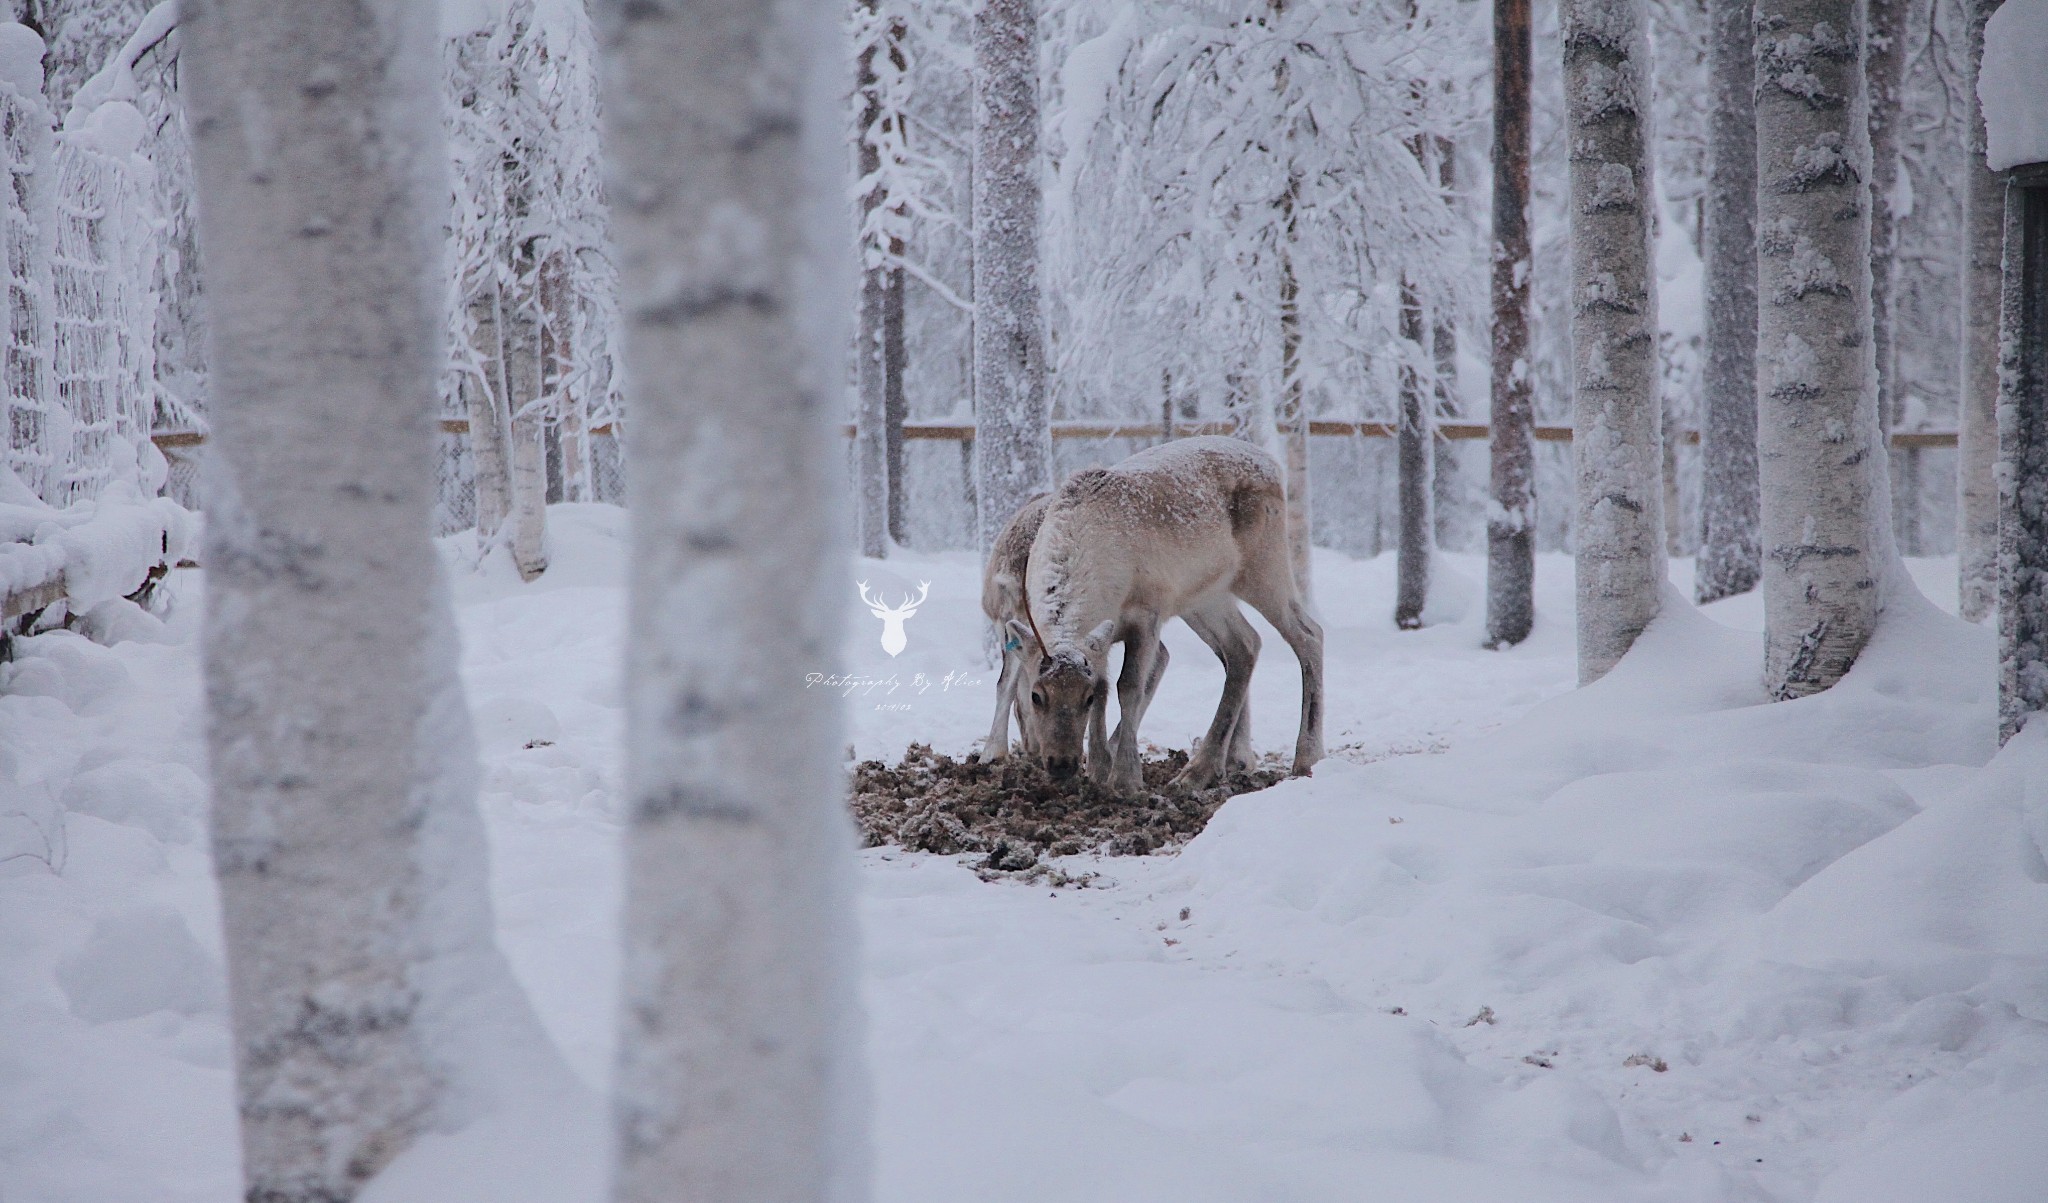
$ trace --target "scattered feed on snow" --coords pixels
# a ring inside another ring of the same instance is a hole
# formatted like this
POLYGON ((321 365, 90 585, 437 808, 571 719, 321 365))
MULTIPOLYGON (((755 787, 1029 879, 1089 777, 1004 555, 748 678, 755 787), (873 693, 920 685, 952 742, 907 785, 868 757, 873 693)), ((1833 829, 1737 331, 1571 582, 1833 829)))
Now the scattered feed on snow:
POLYGON ((1167 793, 1168 783, 1189 761, 1185 752, 1171 751, 1146 756, 1143 770, 1149 794, 1136 800, 1120 799, 1087 781, 1055 782, 1039 764, 1017 756, 996 764, 964 762, 914 743, 895 767, 878 760, 863 761, 854 769, 853 810, 866 847, 889 845, 939 854, 985 853, 977 869, 983 876, 1068 877, 1041 864, 1041 859, 1092 852, 1104 855, 1145 855, 1176 847, 1200 832, 1217 809, 1233 795, 1267 788, 1287 778, 1279 757, 1249 773, 1232 774, 1214 789, 1186 795, 1167 793))

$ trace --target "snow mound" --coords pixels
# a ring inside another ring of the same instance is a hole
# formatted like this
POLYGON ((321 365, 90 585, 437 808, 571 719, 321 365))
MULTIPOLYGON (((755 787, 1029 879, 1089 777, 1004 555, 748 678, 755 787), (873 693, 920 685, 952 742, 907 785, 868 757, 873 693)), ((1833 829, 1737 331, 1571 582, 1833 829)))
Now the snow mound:
POLYGON ((32 28, 17 22, 0 23, 0 83, 11 88, 22 97, 39 97, 43 86, 43 60, 46 48, 42 39, 32 28))
POLYGON ((1977 89, 1987 128, 1987 161, 1991 170, 2003 170, 2022 164, 2048 162, 2048 104, 2044 104, 2041 88, 2042 65, 2048 62, 2048 0, 2006 0, 1987 20, 1977 89))
POLYGON ((70 611, 77 615, 137 591, 155 567, 184 558, 197 525, 192 515, 167 497, 146 498, 130 485, 116 484, 99 498, 58 509, 15 493, 0 495, 0 595, 34 588, 62 577, 70 611))
POLYGON ((1700 1198, 1824 1198, 2013 1200, 2048 1137, 2048 861, 2048 730, 2016 740, 1994 757, 1993 635, 1903 597, 1855 669, 1834 691, 1790 703, 1765 704, 1759 687, 1762 642, 1674 603, 1607 679, 1545 703, 1502 731, 1441 756, 1317 768, 1316 777, 1231 801, 1182 855, 1177 880, 1209 939, 1327 982, 1338 998, 1424 1017, 1497 1092, 1495 1124, 1523 1110, 1578 1153, 1524 1151, 1564 1172, 1621 1174, 1641 1184, 1719 1183, 1700 1198), (1942 1157, 1942 1191, 1860 1193, 1859 1138, 1867 1121, 1932 1141, 1974 1107, 1973 1092, 1995 1081, 2026 1144, 1967 1164, 1942 1157))

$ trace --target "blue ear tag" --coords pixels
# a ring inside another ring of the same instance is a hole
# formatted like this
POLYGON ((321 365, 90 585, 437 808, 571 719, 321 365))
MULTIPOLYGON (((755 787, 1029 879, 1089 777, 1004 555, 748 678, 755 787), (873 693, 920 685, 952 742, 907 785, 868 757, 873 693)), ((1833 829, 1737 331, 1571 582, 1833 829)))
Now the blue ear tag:
POLYGON ((1021 649, 1021 641, 1017 639, 1013 634, 1006 639, 1004 646, 1004 651, 1015 651, 1021 649))

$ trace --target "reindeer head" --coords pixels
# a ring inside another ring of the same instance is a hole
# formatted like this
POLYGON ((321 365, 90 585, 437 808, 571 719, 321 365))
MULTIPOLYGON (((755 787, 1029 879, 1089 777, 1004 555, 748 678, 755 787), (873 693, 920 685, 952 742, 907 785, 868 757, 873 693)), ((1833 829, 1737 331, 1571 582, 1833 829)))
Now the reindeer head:
POLYGON ((869 596, 867 582, 857 582, 861 598, 875 616, 885 623, 881 639, 882 648, 892 657, 899 655, 908 646, 903 622, 913 615, 928 597, 930 582, 920 582, 920 591, 914 600, 906 595, 902 606, 890 607, 877 598, 869 596))
POLYGON ((1106 699, 1108 684, 1105 668, 1106 651, 1115 627, 1113 621, 1104 620, 1080 647, 1069 645, 1044 651, 1038 657, 1029 701, 1041 751, 1048 770, 1055 779, 1074 776, 1084 759, 1084 737, 1094 705, 1106 699))

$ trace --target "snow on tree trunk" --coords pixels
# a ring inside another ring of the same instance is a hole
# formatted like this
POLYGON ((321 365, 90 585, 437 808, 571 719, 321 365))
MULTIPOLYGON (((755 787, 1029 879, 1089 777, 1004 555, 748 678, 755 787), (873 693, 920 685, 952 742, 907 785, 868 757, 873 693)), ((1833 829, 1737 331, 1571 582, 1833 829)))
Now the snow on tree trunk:
POLYGON ((1051 456, 1044 328, 1039 286, 1040 252, 1039 60, 1036 0, 983 0, 973 19, 975 157, 972 190, 974 320, 973 357, 979 547, 986 552, 1011 516, 1032 496, 1051 488, 1051 456))
POLYGON ((471 1096, 475 1032, 488 1032, 494 1057, 521 1058, 546 1043, 519 1044, 498 1022, 523 1003, 493 945, 483 835, 474 806, 474 753, 455 669, 454 628, 432 541, 436 381, 442 358, 438 228, 443 161, 436 117, 433 11, 405 0, 185 0, 183 90, 190 112, 213 345, 205 658, 213 835, 230 981, 246 1198, 274 1203, 346 1201, 429 1127, 459 1120, 442 1106, 471 1096))
POLYGON ((2048 167, 2036 166, 2017 171, 2006 200, 2001 321, 2001 390, 1998 410, 2000 514, 1999 547, 2000 743, 2015 734, 2031 715, 2048 709, 2048 167))
POLYGON ((1762 575, 1757 462, 1757 261, 1756 252, 1757 158, 1755 72, 1751 7, 1746 4, 1713 5, 1709 50, 1711 87, 1710 162, 1704 225, 1705 315, 1701 490, 1702 540, 1697 559, 1695 599, 1702 604, 1753 590, 1762 575))
POLYGON ((1430 397, 1424 386, 1420 365, 1427 360, 1422 303, 1411 280, 1403 280, 1401 294, 1401 335, 1411 345, 1403 349, 1410 358, 1401 371, 1400 411, 1397 433, 1397 463, 1399 518, 1395 623, 1400 630, 1420 629, 1428 595, 1432 546, 1432 468, 1434 433, 1430 397))
POLYGON ((876 57, 883 52, 884 26, 878 15, 878 0, 859 0, 857 25, 864 33, 857 60, 857 87, 861 103, 857 120, 856 176, 860 183, 861 249, 862 255, 858 327, 855 344, 856 406, 854 460, 857 538, 862 556, 886 557, 889 543, 889 503, 893 493, 888 452, 886 327, 891 269, 883 253, 883 234, 874 216, 888 202, 886 184, 881 178, 882 157, 877 126, 884 114, 876 57))
POLYGON ((1963 86, 1968 112, 1968 145, 1964 169, 1961 381, 1959 397, 1958 532, 1959 613, 1967 620, 1979 621, 1993 610, 1997 594, 1998 500, 1995 466, 1998 453, 1995 414, 1998 392, 1998 324, 2001 300, 2001 251, 2004 226, 2004 185, 1986 163, 1986 130, 1976 85, 1983 49, 1985 23, 2000 0, 1967 0, 1968 32, 1963 86))
MULTIPOLYGON (((1876 372, 1877 413, 1887 432, 1901 421, 1905 393, 1897 385, 1897 357, 1894 347, 1893 297, 1898 236, 1899 183, 1903 168, 1900 125, 1906 117, 1902 97, 1909 0, 1867 0, 1865 43, 1865 71, 1872 156, 1870 177, 1872 342, 1876 372)), ((1902 496, 1895 498, 1894 528, 1905 530, 1905 512, 1914 502, 1902 496)), ((1888 468, 1903 469, 1913 450, 1888 451, 1888 468)))
POLYGON ((1653 192, 1646 131, 1651 95, 1640 0, 1565 0, 1561 10, 1564 84, 1569 132, 1574 432, 1573 455, 1576 476, 1575 553, 1579 679, 1584 685, 1613 668, 1657 613, 1666 568, 1662 493, 1664 482, 1656 283, 1652 246, 1653 192))
POLYGON ((1487 645, 1498 648, 1522 642, 1533 627, 1535 489, 1532 392, 1529 365, 1529 288, 1532 263, 1529 228, 1530 92, 1530 0, 1494 0, 1494 67, 1493 194, 1491 264, 1491 495, 1488 510, 1487 645))
POLYGON ((635 514, 629 630, 625 951, 617 1094, 615 1198, 627 1203, 857 1199, 858 1158, 851 1144, 851 848, 839 707, 830 694, 804 687, 805 673, 833 671, 852 584, 837 523, 843 348, 829 314, 852 297, 833 288, 841 263, 805 259, 807 237, 845 239, 840 74, 805 52, 832 45, 812 5, 604 0, 596 8, 604 51, 606 157, 624 291, 629 489, 635 514), (805 185, 805 166, 824 162, 836 169, 829 190, 805 185))
POLYGON ((155 0, 58 0, 39 5, 49 48, 47 93, 53 109, 61 114, 68 110, 79 88, 127 41, 155 0))
POLYGON ((1773 699, 1792 698, 1825 690, 1847 673, 1876 627, 1891 559, 1888 494, 1870 351, 1868 141, 1863 122, 1860 0, 1759 0, 1756 19, 1759 335, 1758 430, 1766 624, 1765 688, 1773 699))

